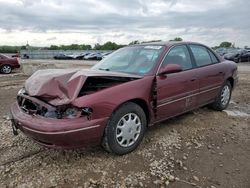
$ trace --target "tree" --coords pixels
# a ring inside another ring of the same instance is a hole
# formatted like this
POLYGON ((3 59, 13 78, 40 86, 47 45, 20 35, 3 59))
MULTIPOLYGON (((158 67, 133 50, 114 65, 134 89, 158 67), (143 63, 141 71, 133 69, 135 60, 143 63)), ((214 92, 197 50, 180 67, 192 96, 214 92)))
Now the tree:
POLYGON ((232 43, 230 42, 225 41, 223 42, 219 45, 219 47, 224 48, 228 48, 232 46, 232 43))
POLYGON ((91 50, 92 49, 91 45, 87 45, 83 44, 81 46, 81 50, 91 50))
POLYGON ((48 48, 51 50, 58 50, 60 48, 56 45, 52 45, 48 48))
POLYGON ((96 50, 100 50, 101 48, 101 46, 98 42, 96 45, 95 43, 94 49, 96 50))
POLYGON ((109 42, 107 42, 102 45, 98 44, 100 43, 95 44, 94 49, 97 50, 116 50, 120 48, 126 46, 124 45, 120 45, 113 42, 107 41, 109 42))
POLYGON ((21 47, 19 46, 0 46, 0 53, 18 53, 16 52, 20 51, 21 47))
POLYGON ((149 41, 143 41, 140 43, 150 43, 157 42, 161 42, 163 40, 151 40, 149 41))
POLYGON ((139 44, 141 43, 137 40, 133 41, 128 44, 131 45, 139 44))
POLYGON ((172 40, 169 41, 182 41, 184 40, 180 37, 177 37, 172 40))

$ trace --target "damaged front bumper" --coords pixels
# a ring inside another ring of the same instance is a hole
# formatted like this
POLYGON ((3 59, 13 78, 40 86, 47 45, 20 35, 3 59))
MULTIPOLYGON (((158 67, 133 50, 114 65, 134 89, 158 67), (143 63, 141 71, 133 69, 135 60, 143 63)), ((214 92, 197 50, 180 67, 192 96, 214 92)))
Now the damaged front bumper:
POLYGON ((63 148, 67 149, 83 147, 87 145, 97 144, 101 143, 102 136, 108 119, 108 117, 98 119, 94 119, 90 120, 86 117, 77 118, 73 119, 56 119, 48 118, 37 115, 33 115, 25 113, 16 102, 11 107, 11 111, 13 132, 16 133, 16 129, 20 129, 23 133, 35 140, 38 143, 45 146, 53 148, 63 148))

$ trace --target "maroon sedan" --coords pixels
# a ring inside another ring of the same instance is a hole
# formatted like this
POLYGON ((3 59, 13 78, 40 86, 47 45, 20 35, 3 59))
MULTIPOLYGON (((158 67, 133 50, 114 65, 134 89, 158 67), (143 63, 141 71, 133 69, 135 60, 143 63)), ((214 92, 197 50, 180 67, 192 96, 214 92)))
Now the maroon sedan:
POLYGON ((147 127, 205 105, 210 105, 213 109, 221 111, 227 107, 231 97, 231 93, 237 81, 237 67, 234 62, 224 60, 209 48, 201 44, 186 42, 169 42, 165 43, 152 43, 125 47, 113 53, 89 70, 44 70, 36 72, 27 80, 23 89, 19 91, 16 102, 11 106, 13 132, 17 135, 17 128, 40 144, 49 147, 73 148, 82 147, 89 144, 101 144, 106 150, 120 155, 128 153, 134 150, 142 140, 147 127))
POLYGON ((20 68, 20 64, 17 58, 11 58, 7 56, 0 54, 0 72, 4 74, 10 74, 14 68, 20 68))

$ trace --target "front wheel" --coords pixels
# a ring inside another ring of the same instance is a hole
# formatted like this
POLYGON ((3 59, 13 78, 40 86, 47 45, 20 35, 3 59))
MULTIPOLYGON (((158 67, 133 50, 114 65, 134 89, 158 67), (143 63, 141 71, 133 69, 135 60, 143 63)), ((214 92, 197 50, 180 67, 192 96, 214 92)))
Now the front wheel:
POLYGON ((142 140, 145 132, 147 123, 146 116, 143 110, 140 106, 136 104, 131 102, 127 102, 114 112, 109 121, 105 129, 105 133, 104 135, 102 144, 104 148, 109 152, 121 155, 129 153, 136 149, 142 140))
POLYGON ((10 74, 12 71, 12 67, 9 65, 3 65, 1 68, 1 72, 5 74, 10 74))
POLYGON ((221 88, 220 92, 215 101, 212 105, 212 108, 216 110, 221 111, 227 108, 229 104, 231 98, 232 88, 232 87, 229 81, 226 81, 222 88, 221 88))

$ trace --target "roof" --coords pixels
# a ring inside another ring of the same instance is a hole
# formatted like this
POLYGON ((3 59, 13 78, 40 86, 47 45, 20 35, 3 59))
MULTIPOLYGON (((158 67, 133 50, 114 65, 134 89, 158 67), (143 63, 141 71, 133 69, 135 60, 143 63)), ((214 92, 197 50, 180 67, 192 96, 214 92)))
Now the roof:
POLYGON ((169 47, 177 44, 197 44, 204 45, 196 42, 182 41, 161 41, 159 42, 154 42, 144 43, 134 45, 137 46, 152 45, 160 45, 169 47))

